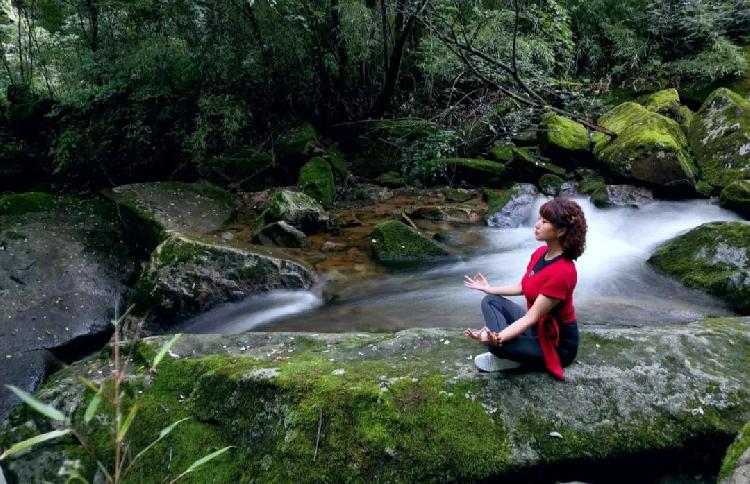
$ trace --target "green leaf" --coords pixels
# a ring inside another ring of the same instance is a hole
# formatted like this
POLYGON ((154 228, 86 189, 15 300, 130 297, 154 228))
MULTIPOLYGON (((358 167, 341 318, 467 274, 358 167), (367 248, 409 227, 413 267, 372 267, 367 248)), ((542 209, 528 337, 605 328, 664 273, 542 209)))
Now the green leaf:
POLYGON ((88 424, 93 417, 98 407, 101 402, 102 397, 100 393, 97 393, 92 399, 89 403, 85 412, 84 417, 84 422, 88 424))
POLYGON ((66 420, 64 414, 55 408, 38 400, 26 392, 12 385, 5 385, 9 389, 35 410, 52 420, 62 421, 66 420))
POLYGON ((193 472, 203 465, 224 453, 234 446, 228 446, 205 456, 197 460, 185 471, 169 483, 171 484, 175 482, 189 473, 193 472))
POLYGON ((135 403, 131 408, 129 413, 121 427, 117 436, 117 443, 122 442, 129 428, 133 421, 138 410, 139 403, 135 403))
POLYGON ((163 345, 161 349, 154 359, 152 366, 152 368, 156 368, 157 366, 166 354, 172 347, 176 341, 182 334, 178 333, 173 336, 173 338, 163 345))
POLYGON ((123 474, 123 478, 127 474, 128 470, 149 450, 160 441, 172 432, 175 427, 186 420, 190 420, 190 416, 182 419, 178 420, 161 430, 159 437, 152 442, 135 456, 130 463, 127 469, 123 474))
POLYGON ((0 456, 0 460, 4 459, 18 453, 39 443, 59 437, 66 435, 71 433, 71 429, 65 429, 61 430, 57 430, 36 436, 15 444, 7 450, 0 456))
POLYGON ((102 390, 98 387, 91 381, 84 377, 79 375, 78 378, 85 386, 93 391, 93 392, 98 393, 102 390))

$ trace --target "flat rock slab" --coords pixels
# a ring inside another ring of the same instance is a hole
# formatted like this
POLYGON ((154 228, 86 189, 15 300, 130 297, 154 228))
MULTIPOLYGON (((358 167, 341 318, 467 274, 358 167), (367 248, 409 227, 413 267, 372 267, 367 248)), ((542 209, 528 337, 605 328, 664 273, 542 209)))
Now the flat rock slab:
MULTIPOLYGON (((25 372, 22 354, 39 350, 51 350, 63 358, 76 358, 100 347, 108 338, 111 331, 111 320, 127 289, 126 285, 137 267, 128 247, 122 241, 122 228, 113 204, 107 201, 57 198, 54 210, 0 216, 0 353, 4 365, 25 372)), ((7 404, 8 395, 3 388, 0 392, 0 419, 7 404)), ((38 384, 42 379, 34 377, 38 384)))
MULTIPOLYGON (((727 443, 750 417, 750 373, 746 369, 750 347, 750 318, 727 318, 679 326, 587 330, 582 333, 580 355, 562 383, 540 372, 477 373, 472 359, 483 348, 454 329, 424 329, 385 334, 248 333, 234 336, 182 336, 160 368, 151 387, 144 390, 140 412, 129 433, 133 441, 147 444, 168 424, 180 418, 189 419, 145 459, 139 472, 156 482, 176 475, 198 456, 230 444, 235 447, 196 477, 235 483, 248 474, 264 481, 393 481, 471 481, 506 478, 527 471, 574 462, 560 478, 586 481, 592 464, 606 468, 608 461, 668 450, 686 452, 694 439, 719 436, 727 443), (171 471, 162 462, 172 455, 171 471)), ((37 395, 79 419, 86 400, 75 372, 83 372, 96 380, 109 362, 99 357, 64 370, 37 395)), ((59 462, 79 451, 70 440, 61 440, 3 464, 6 474, 23 481, 32 472, 57 472, 59 462)), ((33 422, 37 431, 48 431, 26 408, 19 408, 0 428, 0 448, 18 440, 33 422)), ((145 367, 166 338, 154 338, 137 351, 133 368, 145 367)), ((636 476, 645 469, 624 469, 636 476)))
POLYGON ((170 230, 188 233, 204 234, 218 230, 233 214, 234 197, 229 193, 207 182, 192 183, 170 182, 154 182, 152 183, 138 183, 119 186, 106 193, 117 202, 133 210, 145 221, 154 222, 163 230, 170 230))

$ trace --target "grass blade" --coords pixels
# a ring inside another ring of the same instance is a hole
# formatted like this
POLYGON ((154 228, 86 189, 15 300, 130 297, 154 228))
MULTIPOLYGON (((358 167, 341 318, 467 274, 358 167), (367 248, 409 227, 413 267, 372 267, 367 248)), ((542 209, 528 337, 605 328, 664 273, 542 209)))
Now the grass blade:
POLYGON ((0 460, 4 460, 4 459, 20 452, 42 442, 43 442, 69 434, 72 430, 68 429, 64 429, 62 430, 57 430, 43 434, 41 434, 31 438, 15 444, 7 450, 0 456, 0 460))
POLYGON ((93 417, 100 403, 101 403, 102 397, 100 393, 97 393, 92 399, 86 409, 84 416, 84 422, 89 423, 93 417))
POLYGON ((138 410, 139 403, 135 403, 131 408, 129 413, 121 427, 117 436, 117 441, 118 443, 122 442, 129 428, 133 421, 138 410))
POLYGON ((62 421, 66 420, 64 414, 55 408, 40 401, 35 398, 28 393, 12 385, 5 385, 7 387, 27 404, 35 410, 52 420, 62 421))
POLYGON ((142 450, 133 458, 128 467, 123 474, 122 477, 124 477, 136 462, 144 455, 155 445, 164 438, 171 433, 174 428, 179 424, 185 421, 190 419, 190 416, 182 419, 178 420, 161 430, 158 437, 142 450))
POLYGON ((177 481, 189 473, 193 472, 208 462, 219 456, 229 450, 233 446, 228 446, 205 456, 197 460, 186 470, 169 483, 171 484, 177 481))
POLYGON ((152 368, 156 368, 166 354, 172 347, 176 341, 182 334, 178 333, 173 336, 173 338, 163 345, 159 352, 154 359, 152 366, 152 368))

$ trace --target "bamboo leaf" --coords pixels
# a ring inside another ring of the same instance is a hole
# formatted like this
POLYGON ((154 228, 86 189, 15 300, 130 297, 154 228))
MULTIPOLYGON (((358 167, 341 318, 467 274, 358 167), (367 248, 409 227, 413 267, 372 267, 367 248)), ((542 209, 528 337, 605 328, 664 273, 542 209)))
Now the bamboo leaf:
POLYGON ((101 402, 102 397, 100 393, 97 393, 92 399, 86 409, 84 416, 84 422, 89 423, 93 417, 98 407, 101 402))
POLYGON ((176 341, 182 334, 178 333, 173 336, 173 338, 163 345, 161 349, 154 359, 152 366, 152 368, 156 368, 166 354, 172 347, 176 341))
POLYGON ((138 410, 139 403, 135 403, 131 408, 129 413, 121 427, 119 432, 117 436, 117 443, 122 442, 129 428, 133 421, 138 410))
POLYGON ((86 378, 80 375, 79 374, 78 378, 85 386, 91 390, 96 393, 98 393, 102 390, 100 388, 96 386, 93 382, 86 378))
POLYGON ((2 460, 40 443, 69 434, 72 431, 69 429, 65 429, 61 430, 57 430, 42 434, 36 436, 13 445, 0 456, 0 460, 2 460))
POLYGON ((219 456, 229 450, 232 446, 228 446, 205 456, 197 460, 186 470, 181 474, 171 481, 171 484, 175 482, 183 477, 189 473, 193 472, 208 462, 219 456))
POLYGON ((9 389, 35 410, 50 419, 60 421, 64 421, 65 417, 63 413, 51 406, 46 404, 35 398, 28 393, 12 385, 5 385, 9 389))
POLYGON ((174 428, 179 424, 185 421, 190 419, 190 416, 182 419, 178 420, 161 430, 158 437, 136 455, 132 460, 129 465, 127 469, 123 474, 123 478, 132 466, 155 445, 164 438, 171 433, 174 428))

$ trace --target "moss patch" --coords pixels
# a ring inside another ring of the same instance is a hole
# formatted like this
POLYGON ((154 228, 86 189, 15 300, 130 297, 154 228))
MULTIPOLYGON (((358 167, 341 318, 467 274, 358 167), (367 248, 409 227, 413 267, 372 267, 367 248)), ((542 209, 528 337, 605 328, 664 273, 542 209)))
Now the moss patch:
POLYGON ((680 107, 680 98, 677 90, 673 88, 670 88, 646 95, 639 99, 639 103, 650 111, 665 115, 675 111, 680 107))
POLYGON ((542 118, 540 122, 540 130, 538 133, 538 140, 542 152, 548 156, 555 158, 568 159, 573 159, 589 152, 590 140, 587 128, 581 124, 568 118, 552 113, 547 113, 542 118))
POLYGON ((303 123, 290 129, 279 138, 275 147, 278 155, 290 157, 299 156, 304 156, 308 151, 317 141, 318 136, 314 127, 309 123, 303 123))
POLYGON ((494 146, 489 150, 489 154, 491 158, 497 161, 504 162, 508 162, 512 160, 515 154, 515 145, 512 143, 502 143, 494 146))
POLYGON ((723 189, 720 195, 720 201, 722 206, 735 211, 743 216, 747 219, 750 218, 750 180, 742 180, 733 182, 723 189))
POLYGON ((335 185, 333 173, 331 167, 327 161, 320 157, 314 157, 307 162, 302 168, 299 175, 298 184, 298 188, 304 193, 321 203, 324 208, 328 208, 332 207, 335 199, 335 185))
POLYGON ((56 198, 50 194, 42 192, 27 192, 23 193, 5 195, 0 197, 0 215, 19 215, 31 212, 45 212, 54 210, 56 205, 56 198))
POLYGON ((737 222, 714 222, 702 225, 681 236, 671 240, 661 247, 650 257, 649 262, 663 272, 674 277, 687 286, 703 290, 727 302, 740 312, 750 312, 750 226, 737 222))
POLYGON ((373 255, 378 260, 388 262, 414 262, 449 256, 448 252, 437 243, 419 232, 398 221, 390 220, 373 227, 371 234, 373 255))
POLYGON ((481 159, 465 158, 441 158, 427 162, 434 168, 432 171, 439 172, 441 168, 446 168, 448 178, 457 181, 463 180, 478 186, 487 185, 492 185, 496 186, 502 183, 506 169, 504 165, 495 161, 481 159))
POLYGON ((722 462, 718 478, 720 480, 729 478, 736 468, 740 458, 750 447, 750 422, 742 428, 734 442, 729 448, 722 462))
POLYGON ((541 192, 547 195, 553 196, 558 193, 564 181, 563 179, 555 175, 549 174, 545 174, 540 177, 538 184, 538 186, 541 192))

